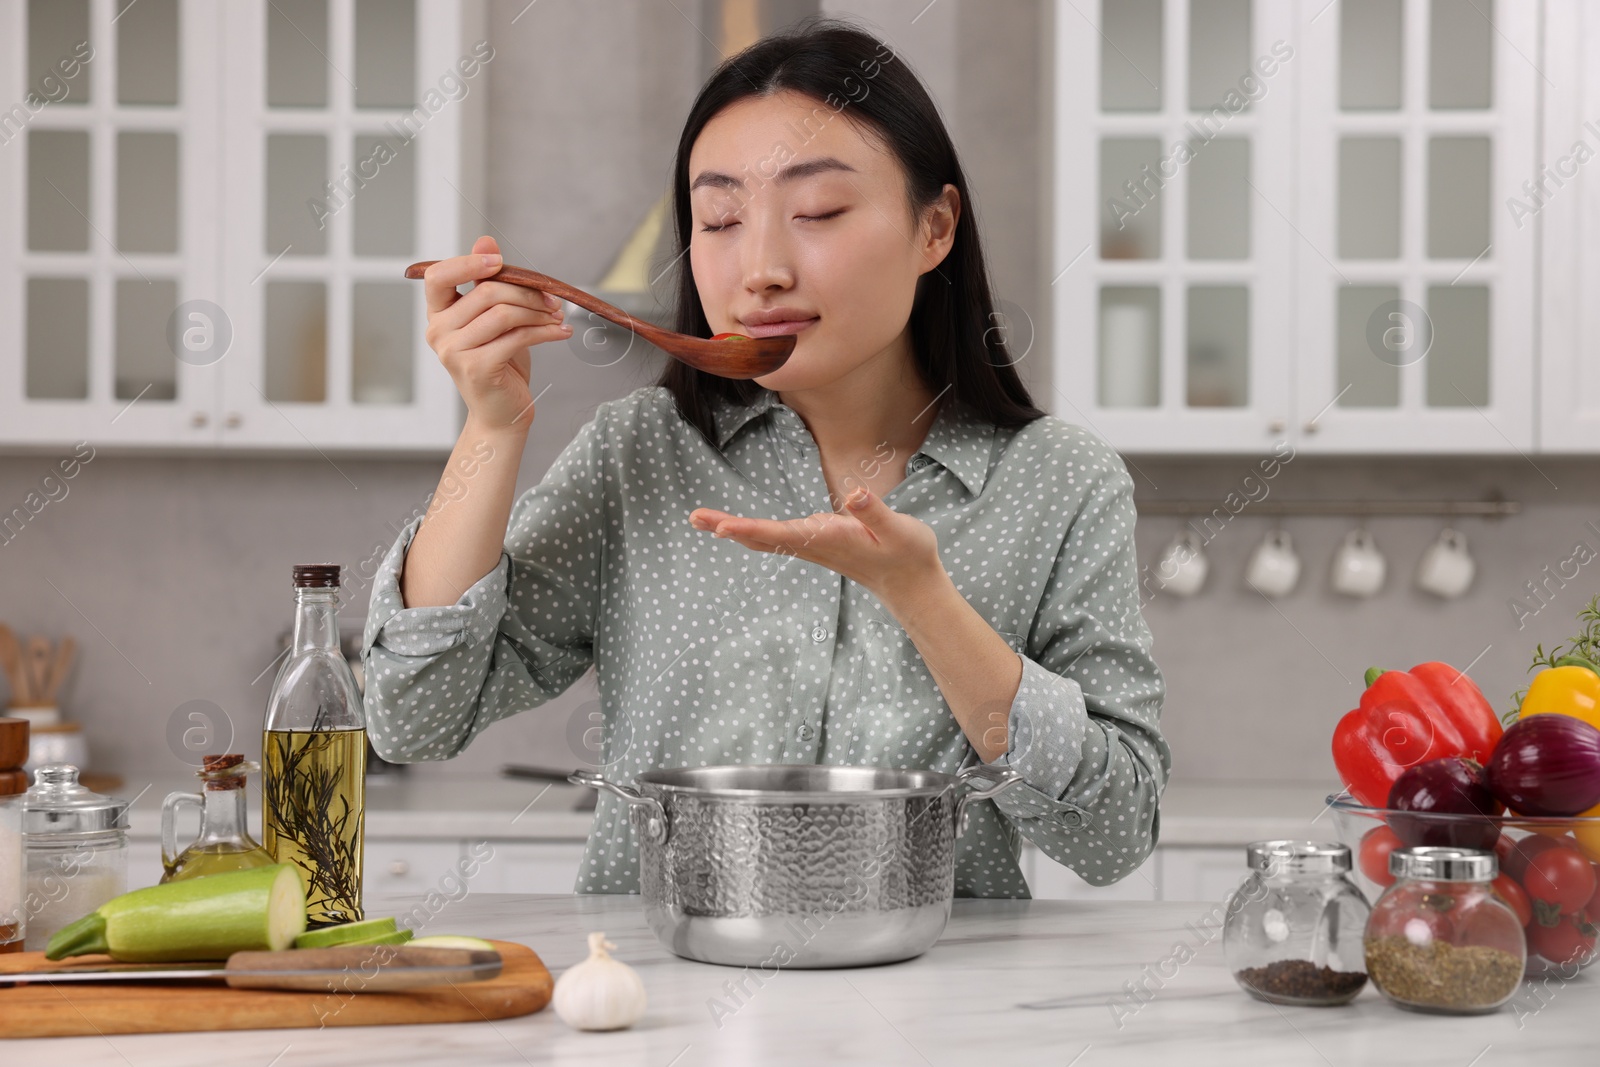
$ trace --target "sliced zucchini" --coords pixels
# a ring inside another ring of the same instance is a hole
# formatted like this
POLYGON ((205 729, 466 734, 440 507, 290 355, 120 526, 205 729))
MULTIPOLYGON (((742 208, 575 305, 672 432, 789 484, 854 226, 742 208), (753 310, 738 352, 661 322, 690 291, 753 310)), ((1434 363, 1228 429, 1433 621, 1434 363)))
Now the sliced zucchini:
POLYGON ((432 935, 413 939, 409 944, 418 947, 455 948, 476 950, 496 951, 495 946, 489 941, 475 937, 463 935, 432 935))
POLYGON ((320 948, 352 943, 359 943, 368 938, 395 932, 397 925, 394 917, 383 917, 353 922, 306 931, 295 938, 294 948, 320 948))

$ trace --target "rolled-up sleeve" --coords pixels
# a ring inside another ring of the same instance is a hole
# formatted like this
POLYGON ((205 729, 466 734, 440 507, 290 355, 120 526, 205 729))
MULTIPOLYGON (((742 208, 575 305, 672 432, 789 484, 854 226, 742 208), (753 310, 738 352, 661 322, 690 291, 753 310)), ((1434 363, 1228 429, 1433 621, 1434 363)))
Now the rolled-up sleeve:
POLYGON ((1130 874, 1149 856, 1159 838, 1159 801, 1170 771, 1171 754, 1158 726, 1165 682, 1151 655, 1151 635, 1139 609, 1133 485, 1119 459, 1107 448, 1107 472, 1097 480, 1063 538, 1022 655, 1023 674, 1008 716, 1008 751, 993 762, 1018 770, 1025 782, 995 795, 994 802, 1040 850, 1093 885, 1108 885, 1130 874))
POLYGON ((404 608, 399 582, 406 554, 423 518, 413 519, 402 531, 376 572, 363 638, 364 702, 372 746, 383 759, 401 763, 448 759, 460 753, 490 723, 541 704, 565 691, 591 666, 603 551, 603 453, 606 404, 579 430, 540 483, 528 490, 514 505, 500 561, 452 605, 404 608))

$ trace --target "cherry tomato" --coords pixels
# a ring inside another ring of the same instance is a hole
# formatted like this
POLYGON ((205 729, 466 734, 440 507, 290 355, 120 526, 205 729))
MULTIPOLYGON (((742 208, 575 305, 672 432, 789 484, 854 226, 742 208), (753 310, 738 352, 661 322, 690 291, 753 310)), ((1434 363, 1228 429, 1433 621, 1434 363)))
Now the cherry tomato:
POLYGON ((1548 849, 1561 847, 1555 839, 1538 833, 1533 833, 1514 841, 1501 861, 1501 869, 1520 882, 1524 882, 1530 859, 1548 849))
POLYGON ((1525 927, 1534 919, 1532 905, 1526 892, 1511 876, 1503 873, 1496 876, 1492 883, 1493 890, 1516 914, 1521 925, 1525 927))
POLYGON ((1596 888, 1584 910, 1591 916, 1600 917, 1600 863, 1591 864, 1596 880, 1596 888))
POLYGON ((1545 849, 1530 859, 1522 881, 1531 901, 1554 906, 1563 915, 1576 913, 1586 906, 1596 891, 1596 877, 1592 864, 1574 847, 1558 845, 1545 849))
POLYGON ((736 333, 726 332, 714 334, 711 339, 716 340, 738 339, 739 340, 750 340, 749 336, 736 333))
POLYGON ((1359 847, 1359 866, 1363 874, 1377 886, 1386 888, 1394 883, 1395 878, 1388 870, 1388 856, 1395 848, 1403 847, 1403 842, 1387 824, 1380 824, 1364 834, 1359 847))
POLYGON ((1525 929, 1498 904, 1486 898, 1462 905, 1459 914, 1453 914, 1451 919, 1457 944, 1478 945, 1499 949, 1512 955, 1519 955, 1525 947, 1527 937, 1525 929))
POLYGON ((1459 902, 1456 896, 1436 883, 1411 883, 1392 891, 1372 912, 1366 930, 1367 937, 1401 937, 1415 945, 1426 945, 1435 940, 1453 941, 1455 937, 1453 915, 1459 902))
POLYGON ((1582 962, 1595 949, 1597 931, 1588 916, 1581 913, 1577 915, 1562 915, 1554 925, 1547 925, 1537 920, 1527 927, 1528 944, 1531 951, 1558 965, 1582 962))

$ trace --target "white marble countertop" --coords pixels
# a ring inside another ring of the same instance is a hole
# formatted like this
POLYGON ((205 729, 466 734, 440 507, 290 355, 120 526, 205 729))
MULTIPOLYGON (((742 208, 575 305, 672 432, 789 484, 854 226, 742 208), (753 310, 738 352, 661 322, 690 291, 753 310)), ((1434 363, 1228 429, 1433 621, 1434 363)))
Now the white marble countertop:
MULTIPOLYGON (((745 971, 682 960, 669 954, 647 930, 638 897, 474 894, 442 911, 428 932, 467 932, 529 944, 556 975, 585 955, 585 933, 601 929, 618 947, 614 954, 639 970, 650 1000, 646 1017, 628 1032, 582 1033, 568 1029, 549 1007, 528 1017, 481 1023, 46 1039, 3 1043, 0 1058, 7 1066, 76 1064, 139 1067, 156 1064, 213 1067, 219 1062, 306 1067, 407 1063, 494 1065, 544 1064, 666 1067, 849 1064, 981 1067, 997 1064, 1295 1065, 1345 1067, 1390 1064, 1486 1067, 1499 1064, 1587 1064, 1595 1061, 1592 1019, 1600 984, 1593 972, 1537 990, 1528 982, 1512 1004, 1488 1016, 1452 1017, 1409 1013, 1394 1007, 1369 985, 1350 1006, 1294 1009, 1256 1001, 1239 990, 1224 963, 1220 940, 1221 904, 957 900, 942 939, 923 956, 900 964, 830 971, 777 971, 736 1001, 727 990, 745 971), (1182 966, 1169 965, 1179 945, 1195 952, 1182 966), (711 1011, 718 1000, 732 1011, 717 1021, 711 1011)), ((399 912, 409 897, 372 903, 399 912)))

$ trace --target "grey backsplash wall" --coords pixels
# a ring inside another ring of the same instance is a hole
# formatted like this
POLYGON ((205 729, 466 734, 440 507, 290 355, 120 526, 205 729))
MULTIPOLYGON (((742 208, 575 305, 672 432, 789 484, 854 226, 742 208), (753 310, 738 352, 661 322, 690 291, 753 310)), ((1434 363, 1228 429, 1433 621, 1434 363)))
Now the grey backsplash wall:
MULTIPOLYGON (((1338 518, 1289 520, 1288 526, 1307 564, 1300 588, 1274 606, 1242 584, 1244 561, 1270 523, 1245 510, 1209 542, 1212 571, 1205 591, 1190 601, 1159 595, 1144 609, 1170 689, 1162 720, 1175 754, 1174 776, 1188 779, 1333 780, 1328 744, 1336 717, 1355 705, 1366 666, 1407 667, 1431 658, 1466 667, 1498 705, 1522 683, 1533 643, 1560 640, 1572 629, 1572 616, 1600 586, 1600 560, 1563 588, 1551 581, 1545 608, 1524 587, 1569 558, 1580 540, 1599 551, 1600 463, 1538 459, 1538 471, 1522 460, 1325 460, 1300 455, 1270 484, 1274 497, 1477 497, 1497 488, 1526 506, 1512 519, 1461 521, 1481 568, 1468 596, 1445 603, 1411 587, 1414 562, 1441 525, 1432 519, 1374 519, 1369 526, 1390 562, 1390 583, 1371 601, 1351 601, 1327 589, 1327 560, 1352 522, 1338 518), (1520 632, 1509 601, 1519 595, 1538 612, 1520 632)), ((0 547, 0 618, 26 632, 73 633, 82 645, 81 662, 66 691, 65 710, 86 726, 97 768, 133 775, 183 774, 166 738, 175 710, 190 700, 208 700, 226 710, 238 733, 234 748, 256 755, 270 672, 252 684, 278 651, 274 642, 293 614, 287 568, 296 561, 339 560, 354 568, 388 543, 437 480, 433 462, 287 460, 139 459, 100 455, 13 541, 0 547)), ((507 760, 573 767, 572 719, 594 692, 587 677, 560 699, 496 724, 455 761, 414 766, 409 773, 432 777, 492 772, 507 760)), ((1250 468, 1246 458, 1189 460, 1137 457, 1139 495, 1223 500, 1250 468)), ((524 485, 532 483, 597 402, 545 398, 525 462, 524 485)), ((0 501, 17 502, 47 469, 44 457, 0 459, 0 501)), ((1139 522, 1140 564, 1149 566, 1183 520, 1154 516, 1139 522)), ((366 611, 364 586, 343 612, 353 622, 366 611)), ((607 397, 633 387, 619 376, 607 397)))
MULTIPOLYGON (((186 773, 166 741, 175 710, 190 700, 211 701, 229 713, 239 750, 255 755, 276 641, 293 614, 287 571, 292 562, 335 560, 357 569, 388 544, 436 483, 443 460, 128 456, 104 451, 0 553, 0 618, 23 633, 75 634, 83 650, 63 702, 68 715, 86 724, 96 768, 135 777, 186 773)), ((1308 566, 1300 588, 1275 608, 1242 584, 1243 561, 1269 525, 1247 509, 1208 545, 1214 571, 1203 594, 1187 602, 1159 596, 1145 608, 1170 690, 1163 719, 1180 778, 1334 781, 1327 748, 1334 721, 1355 702, 1366 665, 1404 667, 1435 657, 1471 669, 1496 702, 1520 685, 1533 642, 1560 640, 1591 591, 1600 592, 1600 565, 1590 565, 1520 632, 1507 601, 1584 541, 1599 549, 1600 461, 1317 459, 1300 455, 1270 484, 1275 497, 1477 497, 1496 489, 1527 506, 1514 519, 1461 522, 1479 559, 1480 577, 1467 597, 1444 604, 1410 588, 1410 572, 1438 521, 1382 518, 1370 524, 1391 565, 1391 582, 1374 600, 1353 603, 1327 591, 1327 559, 1352 522, 1334 517, 1288 523, 1308 566)), ((669 4, 546 2, 525 11, 522 0, 494 5, 489 195, 482 229, 497 234, 509 258, 581 284, 597 279, 667 180, 674 141, 700 78, 701 31, 669 4)), ((963 152, 999 293, 1029 315, 1040 338, 1021 365, 1045 407, 1065 410, 1048 385, 1048 192, 1044 182, 1048 54, 1045 4, 894 1, 851 5, 930 83, 963 152)), ((545 385, 520 482, 531 486, 598 403, 652 380, 655 364, 631 361, 599 370, 556 344, 535 349, 536 385, 545 385)), ((591 676, 555 701, 497 724, 456 760, 410 768, 426 778, 491 773, 507 760, 571 767, 570 722, 593 693, 591 676)), ((1251 470, 1250 458, 1134 458, 1140 498, 1222 499, 1251 470)), ((0 511, 19 503, 57 457, 52 453, 0 456, 0 511)), ((1139 523, 1140 562, 1150 564, 1183 520, 1151 517, 1139 523)), ((352 623, 366 613, 364 585, 343 608, 352 623)))

